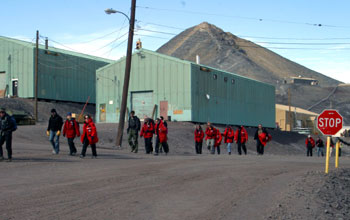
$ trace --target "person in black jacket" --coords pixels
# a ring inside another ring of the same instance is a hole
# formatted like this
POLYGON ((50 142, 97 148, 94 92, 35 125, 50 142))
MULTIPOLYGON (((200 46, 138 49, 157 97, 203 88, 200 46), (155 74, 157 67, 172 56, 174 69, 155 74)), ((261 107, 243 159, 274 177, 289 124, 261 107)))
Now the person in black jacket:
POLYGON ((128 141, 131 148, 131 152, 137 153, 138 151, 138 133, 140 130, 141 124, 139 118, 136 116, 134 111, 132 111, 130 112, 130 116, 129 118, 127 132, 129 136, 128 137, 128 141))
POLYGON ((49 136, 49 140, 52 145, 53 149, 52 153, 55 154, 59 154, 59 138, 61 133, 61 129, 63 124, 63 120, 61 116, 58 115, 55 109, 52 109, 51 112, 51 116, 49 120, 47 131, 47 136, 49 136))
POLYGON ((5 109, 1 108, 0 111, 0 161, 4 161, 2 145, 6 142, 6 147, 8 155, 7 163, 12 161, 12 133, 14 130, 15 125, 14 124, 10 116, 6 113, 5 109))

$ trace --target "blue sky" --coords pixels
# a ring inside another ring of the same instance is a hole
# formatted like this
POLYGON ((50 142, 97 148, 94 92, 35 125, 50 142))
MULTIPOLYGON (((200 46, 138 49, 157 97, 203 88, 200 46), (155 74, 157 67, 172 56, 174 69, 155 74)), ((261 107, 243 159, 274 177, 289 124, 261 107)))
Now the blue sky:
MULTIPOLYGON (((350 15, 349 11, 350 1, 346 0, 251 0, 241 1, 217 0, 213 1, 197 0, 137 0, 136 18, 137 20, 135 40, 141 38, 144 48, 155 50, 184 29, 206 21, 219 27, 225 31, 252 41, 266 47, 283 56, 302 65, 344 82, 350 83, 350 15)), ((49 38, 49 45, 113 59, 117 59, 126 54, 126 46, 128 23, 124 16, 120 14, 106 15, 103 10, 109 7, 130 14, 130 0, 117 1, 107 0, 102 1, 90 0, 70 0, 50 1, 38 0, 34 1, 16 0, 1 0, 0 35, 32 41, 34 40, 36 30, 40 30, 40 35, 49 38)))

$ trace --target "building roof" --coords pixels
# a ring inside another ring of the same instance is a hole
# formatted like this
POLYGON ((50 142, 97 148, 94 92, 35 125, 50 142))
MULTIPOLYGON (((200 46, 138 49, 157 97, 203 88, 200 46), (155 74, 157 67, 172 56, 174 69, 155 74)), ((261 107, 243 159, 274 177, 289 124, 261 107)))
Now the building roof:
MULTIPOLYGON (((294 112, 305 114, 316 116, 318 115, 317 113, 313 112, 300 108, 293 106, 291 106, 291 110, 294 112)), ((289 107, 288 105, 276 104, 276 109, 284 110, 285 111, 289 111, 289 107)))
MULTIPOLYGON (((88 59, 92 59, 98 61, 109 63, 111 63, 115 61, 113 60, 107 59, 100 57, 90 55, 72 51, 58 48, 53 47, 49 46, 48 49, 50 51, 56 52, 79 57, 88 59)), ((2 36, 0 36, 0 40, 3 40, 17 44, 19 44, 23 46, 31 48, 35 48, 36 47, 35 43, 30 42, 16 39, 2 36)), ((39 48, 45 50, 45 45, 43 45, 39 44, 39 48)))
MULTIPOLYGON (((178 62, 186 64, 195 65, 199 67, 202 67, 209 68, 209 69, 221 72, 233 75, 237 77, 243 78, 249 80, 261 83, 268 85, 273 86, 273 85, 263 82, 253 79, 243 76, 230 72, 229 72, 219 69, 201 64, 197 64, 197 63, 191 61, 185 60, 171 56, 156 52, 146 49, 142 48, 142 49, 134 51, 133 55, 138 53, 143 52, 166 58, 178 62)), ((123 57, 118 60, 114 62, 100 68, 96 71, 99 71, 109 67, 110 66, 123 60, 127 58, 125 57, 123 57)))
POLYGON ((290 78, 295 79, 308 80, 316 81, 318 80, 314 78, 300 77, 292 77, 290 78))

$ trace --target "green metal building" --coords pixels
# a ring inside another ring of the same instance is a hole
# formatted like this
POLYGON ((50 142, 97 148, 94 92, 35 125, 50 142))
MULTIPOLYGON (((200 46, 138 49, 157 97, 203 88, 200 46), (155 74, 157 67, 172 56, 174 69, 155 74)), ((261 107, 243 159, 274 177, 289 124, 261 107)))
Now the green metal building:
MULTIPOLYGON (((266 127, 275 127, 275 90, 274 86, 227 72, 154 52, 142 49, 133 53, 128 99, 128 109, 135 111, 140 118, 151 117, 155 108, 155 116, 164 116, 173 121, 187 121, 204 123, 208 121, 215 123, 251 126, 256 126, 261 123, 266 127)), ((96 78, 97 82, 96 118, 97 122, 115 122, 119 121, 119 117, 126 58, 121 59, 97 70, 96 78)))
MULTIPOLYGON (((78 102, 86 102, 90 95, 89 103, 95 103, 95 96, 96 86, 95 75, 97 69, 113 62, 110 60, 88 55, 51 47, 46 48, 43 44, 39 46, 38 67, 38 99, 78 102)), ((34 98, 35 51, 35 44, 30 42, 23 41, 5 37, 0 37, 0 92, 6 96, 12 96, 26 98, 34 98)))

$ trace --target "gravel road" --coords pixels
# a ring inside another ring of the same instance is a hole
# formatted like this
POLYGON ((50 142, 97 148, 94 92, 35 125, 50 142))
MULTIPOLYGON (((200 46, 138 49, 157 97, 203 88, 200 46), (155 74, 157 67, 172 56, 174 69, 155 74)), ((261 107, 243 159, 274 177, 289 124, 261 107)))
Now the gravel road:
MULTIPOLYGON (((342 157, 340 163, 341 170, 335 171, 332 157, 330 175, 324 175, 324 158, 309 158, 300 154, 284 154, 258 156, 252 153, 246 156, 230 155, 215 155, 173 154, 156 156, 142 154, 132 154, 126 149, 118 150, 106 147, 98 148, 98 159, 90 159, 89 154, 85 159, 68 156, 68 147, 65 140, 61 142, 61 154, 51 155, 51 149, 43 133, 44 126, 19 127, 14 136, 14 159, 12 163, 0 162, 0 220, 47 219, 154 219, 279 219, 349 219, 349 201, 350 157, 342 157)), ((82 144, 77 144, 80 151, 82 144)), ((100 131, 104 125, 99 125, 100 131)))

